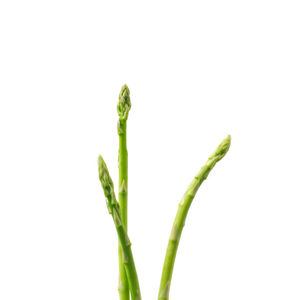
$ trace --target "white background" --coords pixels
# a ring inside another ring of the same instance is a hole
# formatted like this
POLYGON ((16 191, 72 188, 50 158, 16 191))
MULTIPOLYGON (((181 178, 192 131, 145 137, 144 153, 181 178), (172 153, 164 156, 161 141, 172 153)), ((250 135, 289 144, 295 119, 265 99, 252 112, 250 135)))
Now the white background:
POLYGON ((232 134, 232 146, 226 157, 217 165, 199 191, 191 208, 183 233, 174 270, 170 299, 295 300, 300 298, 300 207, 299 176, 300 158, 299 127, 300 34, 299 1, 236 1, 71 1, 63 0, 41 1, 0 1, 0 97, 0 153, 0 300, 67 300, 118 299, 117 284, 117 238, 111 218, 108 214, 97 174, 97 155, 102 153, 117 186, 117 152, 118 146, 116 106, 121 85, 127 83, 131 91, 132 108, 128 120, 129 179, 129 231, 144 300, 157 298, 160 276, 169 233, 181 196, 206 159, 228 133, 232 134))

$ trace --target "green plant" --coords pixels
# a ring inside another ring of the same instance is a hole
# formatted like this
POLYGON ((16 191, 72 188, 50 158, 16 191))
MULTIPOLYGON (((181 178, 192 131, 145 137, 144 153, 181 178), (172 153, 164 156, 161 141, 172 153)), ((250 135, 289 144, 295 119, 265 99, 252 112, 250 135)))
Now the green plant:
MULTIPOLYGON (((117 201, 114 190, 114 185, 102 156, 99 156, 98 162, 99 172, 99 178, 102 185, 107 202, 108 211, 112 216, 117 231, 119 242, 119 290, 120 300, 130 300, 129 291, 132 300, 141 300, 141 295, 138 278, 131 249, 131 244, 127 232, 127 219, 128 175, 128 158, 126 142, 126 124, 129 111, 131 107, 130 94, 128 87, 124 85, 119 96, 119 102, 117 106, 119 117, 118 129, 119 139, 119 201, 117 201)), ((199 187, 206 178, 217 162, 223 158, 229 149, 231 141, 230 134, 220 144, 194 178, 184 195, 179 205, 170 236, 167 248, 161 279, 159 291, 158 300, 168 300, 174 264, 181 235, 189 209, 199 187)))

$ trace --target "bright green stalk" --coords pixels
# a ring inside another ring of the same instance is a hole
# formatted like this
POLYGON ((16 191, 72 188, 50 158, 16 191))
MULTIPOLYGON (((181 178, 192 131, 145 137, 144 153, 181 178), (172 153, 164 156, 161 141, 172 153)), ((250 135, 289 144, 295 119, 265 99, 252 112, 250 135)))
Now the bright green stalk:
POLYGON ((129 284, 131 295, 131 300, 141 300, 141 296, 138 278, 132 253, 131 248, 131 244, 121 217, 121 213, 119 204, 116 199, 114 191, 114 186, 106 165, 102 157, 100 155, 98 160, 99 174, 99 178, 102 185, 107 202, 108 211, 112 216, 117 232, 120 244, 122 248, 122 254, 123 258, 124 266, 129 284))
POLYGON ((227 136, 221 143, 213 154, 209 158, 198 174, 195 177, 187 190, 184 195, 179 205, 178 209, 173 225, 167 248, 163 269, 162 274, 159 292, 158 300, 169 300, 169 292, 172 276, 174 264, 179 243, 181 235, 189 209, 197 191, 202 183, 206 178, 217 162, 223 158, 229 149, 231 140, 231 136, 227 136))
MULTIPOLYGON (((126 141, 126 125, 129 111, 131 107, 130 96, 130 92, 127 86, 125 84, 121 90, 119 97, 119 102, 117 106, 117 110, 119 115, 118 131, 119 139, 119 201, 121 213, 121 217, 126 231, 127 231, 127 218, 128 180, 128 155, 126 141)), ((120 243, 119 244, 119 292, 120 300, 129 300, 129 288, 123 261, 122 250, 120 243)))

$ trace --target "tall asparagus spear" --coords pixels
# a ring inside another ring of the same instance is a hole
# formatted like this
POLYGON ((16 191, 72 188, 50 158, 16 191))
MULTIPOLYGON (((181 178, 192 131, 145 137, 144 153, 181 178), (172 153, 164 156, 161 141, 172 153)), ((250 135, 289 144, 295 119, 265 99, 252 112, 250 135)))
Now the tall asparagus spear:
POLYGON ((178 210, 174 221, 171 233, 168 244, 163 268, 159 292, 158 300, 169 300, 169 292, 172 276, 174 264, 179 243, 181 235, 189 209, 198 189, 202 183, 206 178, 217 162, 221 160, 225 155, 229 149, 230 145, 231 139, 230 135, 224 139, 212 155, 208 159, 204 166, 202 167, 200 171, 194 178, 179 204, 178 210))
MULTIPOLYGON (((128 185, 128 155, 126 141, 126 129, 128 114, 131 107, 130 96, 130 92, 127 86, 125 84, 121 89, 119 96, 119 101, 117 107, 119 118, 118 126, 119 144, 119 200, 121 217, 124 225, 125 230, 127 231, 127 207, 128 191, 127 193, 128 185)), ((129 300, 129 291, 123 259, 122 254, 122 250, 119 242, 119 292, 120 300, 129 300)))
POLYGON ((124 264, 124 268, 126 273, 129 284, 130 291, 132 300, 141 300, 141 296, 138 278, 133 257, 131 249, 131 243, 128 236, 123 222, 121 216, 121 211, 120 206, 116 199, 114 191, 114 186, 106 165, 102 157, 100 155, 98 159, 99 177, 100 181, 102 185, 107 202, 108 211, 112 216, 117 232, 122 252, 122 259, 124 264))

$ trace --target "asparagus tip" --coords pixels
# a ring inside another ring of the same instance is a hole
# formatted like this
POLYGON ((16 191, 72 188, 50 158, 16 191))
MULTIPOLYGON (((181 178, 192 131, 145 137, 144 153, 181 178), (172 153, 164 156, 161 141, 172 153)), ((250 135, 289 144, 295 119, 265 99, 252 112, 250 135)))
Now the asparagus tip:
POLYGON ((218 161, 222 159, 228 151, 230 147, 231 143, 231 137, 229 134, 219 145, 215 151, 211 156, 210 159, 216 159, 218 161))
POLYGON ((100 155, 99 154, 98 161, 98 166, 99 174, 99 178, 103 176, 102 175, 105 169, 106 169, 106 165, 102 156, 100 155))
POLYGON ((110 200, 110 199, 114 198, 114 186, 112 180, 110 176, 105 162, 101 155, 99 155, 98 160, 98 164, 99 178, 104 191, 105 197, 110 200))
POLYGON ((126 84, 122 86, 121 91, 119 95, 119 101, 117 107, 118 114, 120 118, 120 120, 127 120, 129 111, 131 107, 130 95, 130 91, 127 85, 126 84))

